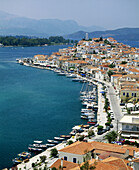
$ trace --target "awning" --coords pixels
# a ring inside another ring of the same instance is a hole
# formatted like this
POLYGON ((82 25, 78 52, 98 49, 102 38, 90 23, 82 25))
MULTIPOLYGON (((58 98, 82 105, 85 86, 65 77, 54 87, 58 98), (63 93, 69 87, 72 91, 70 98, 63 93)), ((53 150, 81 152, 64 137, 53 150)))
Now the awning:
POLYGON ((130 137, 132 135, 126 134, 121 134, 121 136, 126 137, 130 137))
POLYGON ((132 134, 129 136, 134 137, 138 137, 139 135, 135 134, 132 134))
POLYGON ((105 93, 105 91, 101 91, 100 93, 105 93))

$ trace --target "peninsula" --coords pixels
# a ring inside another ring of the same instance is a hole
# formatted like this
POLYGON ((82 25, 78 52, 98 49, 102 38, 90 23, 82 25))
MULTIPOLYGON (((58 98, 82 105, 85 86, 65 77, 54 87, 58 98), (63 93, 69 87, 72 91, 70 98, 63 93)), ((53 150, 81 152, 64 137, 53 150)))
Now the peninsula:
POLYGON ((53 53, 49 56, 45 55, 36 55, 32 58, 18 59, 16 61, 22 65, 43 69, 52 70, 60 75, 65 75, 72 78, 73 81, 78 81, 87 83, 91 85, 97 86, 98 105, 95 104, 93 98, 96 92, 92 91, 84 91, 84 97, 83 101, 87 103, 86 106, 87 114, 83 115, 87 117, 90 127, 81 125, 75 126, 73 129, 71 138, 67 142, 63 142, 51 148, 47 149, 43 152, 28 160, 23 162, 16 167, 19 169, 27 168, 25 169, 41 168, 46 169, 47 166, 50 169, 66 168, 67 169, 94 169, 99 170, 100 168, 115 169, 135 169, 139 166, 139 143, 139 100, 139 49, 125 45, 116 41, 115 39, 111 37, 104 39, 102 37, 98 38, 89 39, 86 33, 86 39, 80 40, 76 46, 65 48, 53 53), (91 109, 91 116, 93 116, 92 112, 97 111, 97 120, 93 120, 89 121, 89 115, 91 109), (110 143, 104 143, 104 141, 108 141, 110 143), (45 159, 41 158, 45 155, 45 159))

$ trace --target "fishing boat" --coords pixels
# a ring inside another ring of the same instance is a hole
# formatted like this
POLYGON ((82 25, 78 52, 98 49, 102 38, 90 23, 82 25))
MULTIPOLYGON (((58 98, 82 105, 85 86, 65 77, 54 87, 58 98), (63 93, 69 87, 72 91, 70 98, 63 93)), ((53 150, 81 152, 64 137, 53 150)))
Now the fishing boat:
POLYGON ((47 143, 58 144, 58 141, 52 140, 48 140, 50 139, 46 140, 49 142, 47 143))
POLYGON ((31 154, 32 153, 26 152, 25 151, 20 153, 19 153, 17 158, 15 158, 12 160, 13 164, 18 164, 24 161, 25 160, 30 158, 31 154))
POLYGON ((23 162, 23 159, 19 157, 17 158, 15 158, 12 160, 13 164, 18 164, 23 162))
POLYGON ((64 140, 64 138, 58 137, 54 137, 54 139, 60 141, 64 140))
POLYGON ((30 158, 31 154, 32 153, 26 152, 25 151, 23 152, 18 154, 18 156, 22 158, 23 159, 30 158))
POLYGON ((89 125, 81 125, 82 128, 89 128, 91 126, 89 125))

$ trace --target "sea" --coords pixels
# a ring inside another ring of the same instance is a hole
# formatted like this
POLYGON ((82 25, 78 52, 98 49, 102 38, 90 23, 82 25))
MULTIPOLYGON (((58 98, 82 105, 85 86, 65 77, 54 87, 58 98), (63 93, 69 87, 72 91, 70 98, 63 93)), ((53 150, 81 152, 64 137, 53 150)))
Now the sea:
POLYGON ((7 167, 12 167, 12 159, 16 157, 18 153, 28 150, 28 145, 33 143, 34 140, 40 140, 46 143, 48 139, 52 139, 56 136, 59 136, 63 134, 67 134, 71 131, 73 126, 80 124, 86 124, 86 120, 80 119, 81 102, 79 98, 82 85, 83 84, 78 82, 74 82, 69 78, 64 77, 66 76, 59 76, 52 71, 33 68, 24 66, 16 63, 16 58, 32 57, 37 54, 45 54, 49 55, 53 52, 57 51, 68 46, 48 46, 46 47, 8 47, 0 48, 0 169, 7 167))
MULTIPOLYGON (((55 52, 62 48, 65 48, 69 46, 61 45, 63 46, 30 47, 1 47, 0 50, 0 170, 6 167, 8 168, 13 166, 12 159, 18 156, 17 154, 28 150, 28 145, 33 143, 34 140, 42 140, 45 144, 47 141, 47 139, 52 139, 56 136, 59 136, 63 134, 67 134, 71 131, 73 126, 80 124, 87 124, 86 120, 80 119, 80 111, 82 107, 79 97, 80 97, 80 91, 83 83, 74 82, 70 79, 63 76, 59 76, 52 71, 23 66, 16 63, 16 58, 23 58, 32 57, 37 54, 44 54, 49 55, 53 52, 55 52)), ((135 47, 139 47, 139 42, 133 44, 135 47)), ((126 44, 131 45, 130 43, 126 42, 126 44)))

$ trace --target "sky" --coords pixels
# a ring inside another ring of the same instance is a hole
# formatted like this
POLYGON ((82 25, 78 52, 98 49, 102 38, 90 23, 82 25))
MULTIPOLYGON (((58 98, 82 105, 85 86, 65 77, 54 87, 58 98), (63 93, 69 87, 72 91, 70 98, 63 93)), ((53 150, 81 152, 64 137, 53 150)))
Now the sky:
POLYGON ((13 14, 15 14, 19 16, 37 19, 53 19, 70 20, 74 20, 80 25, 88 26, 95 25, 103 27, 107 29, 113 29, 125 27, 139 27, 139 0, 0 0, 0 10, 13 14))

